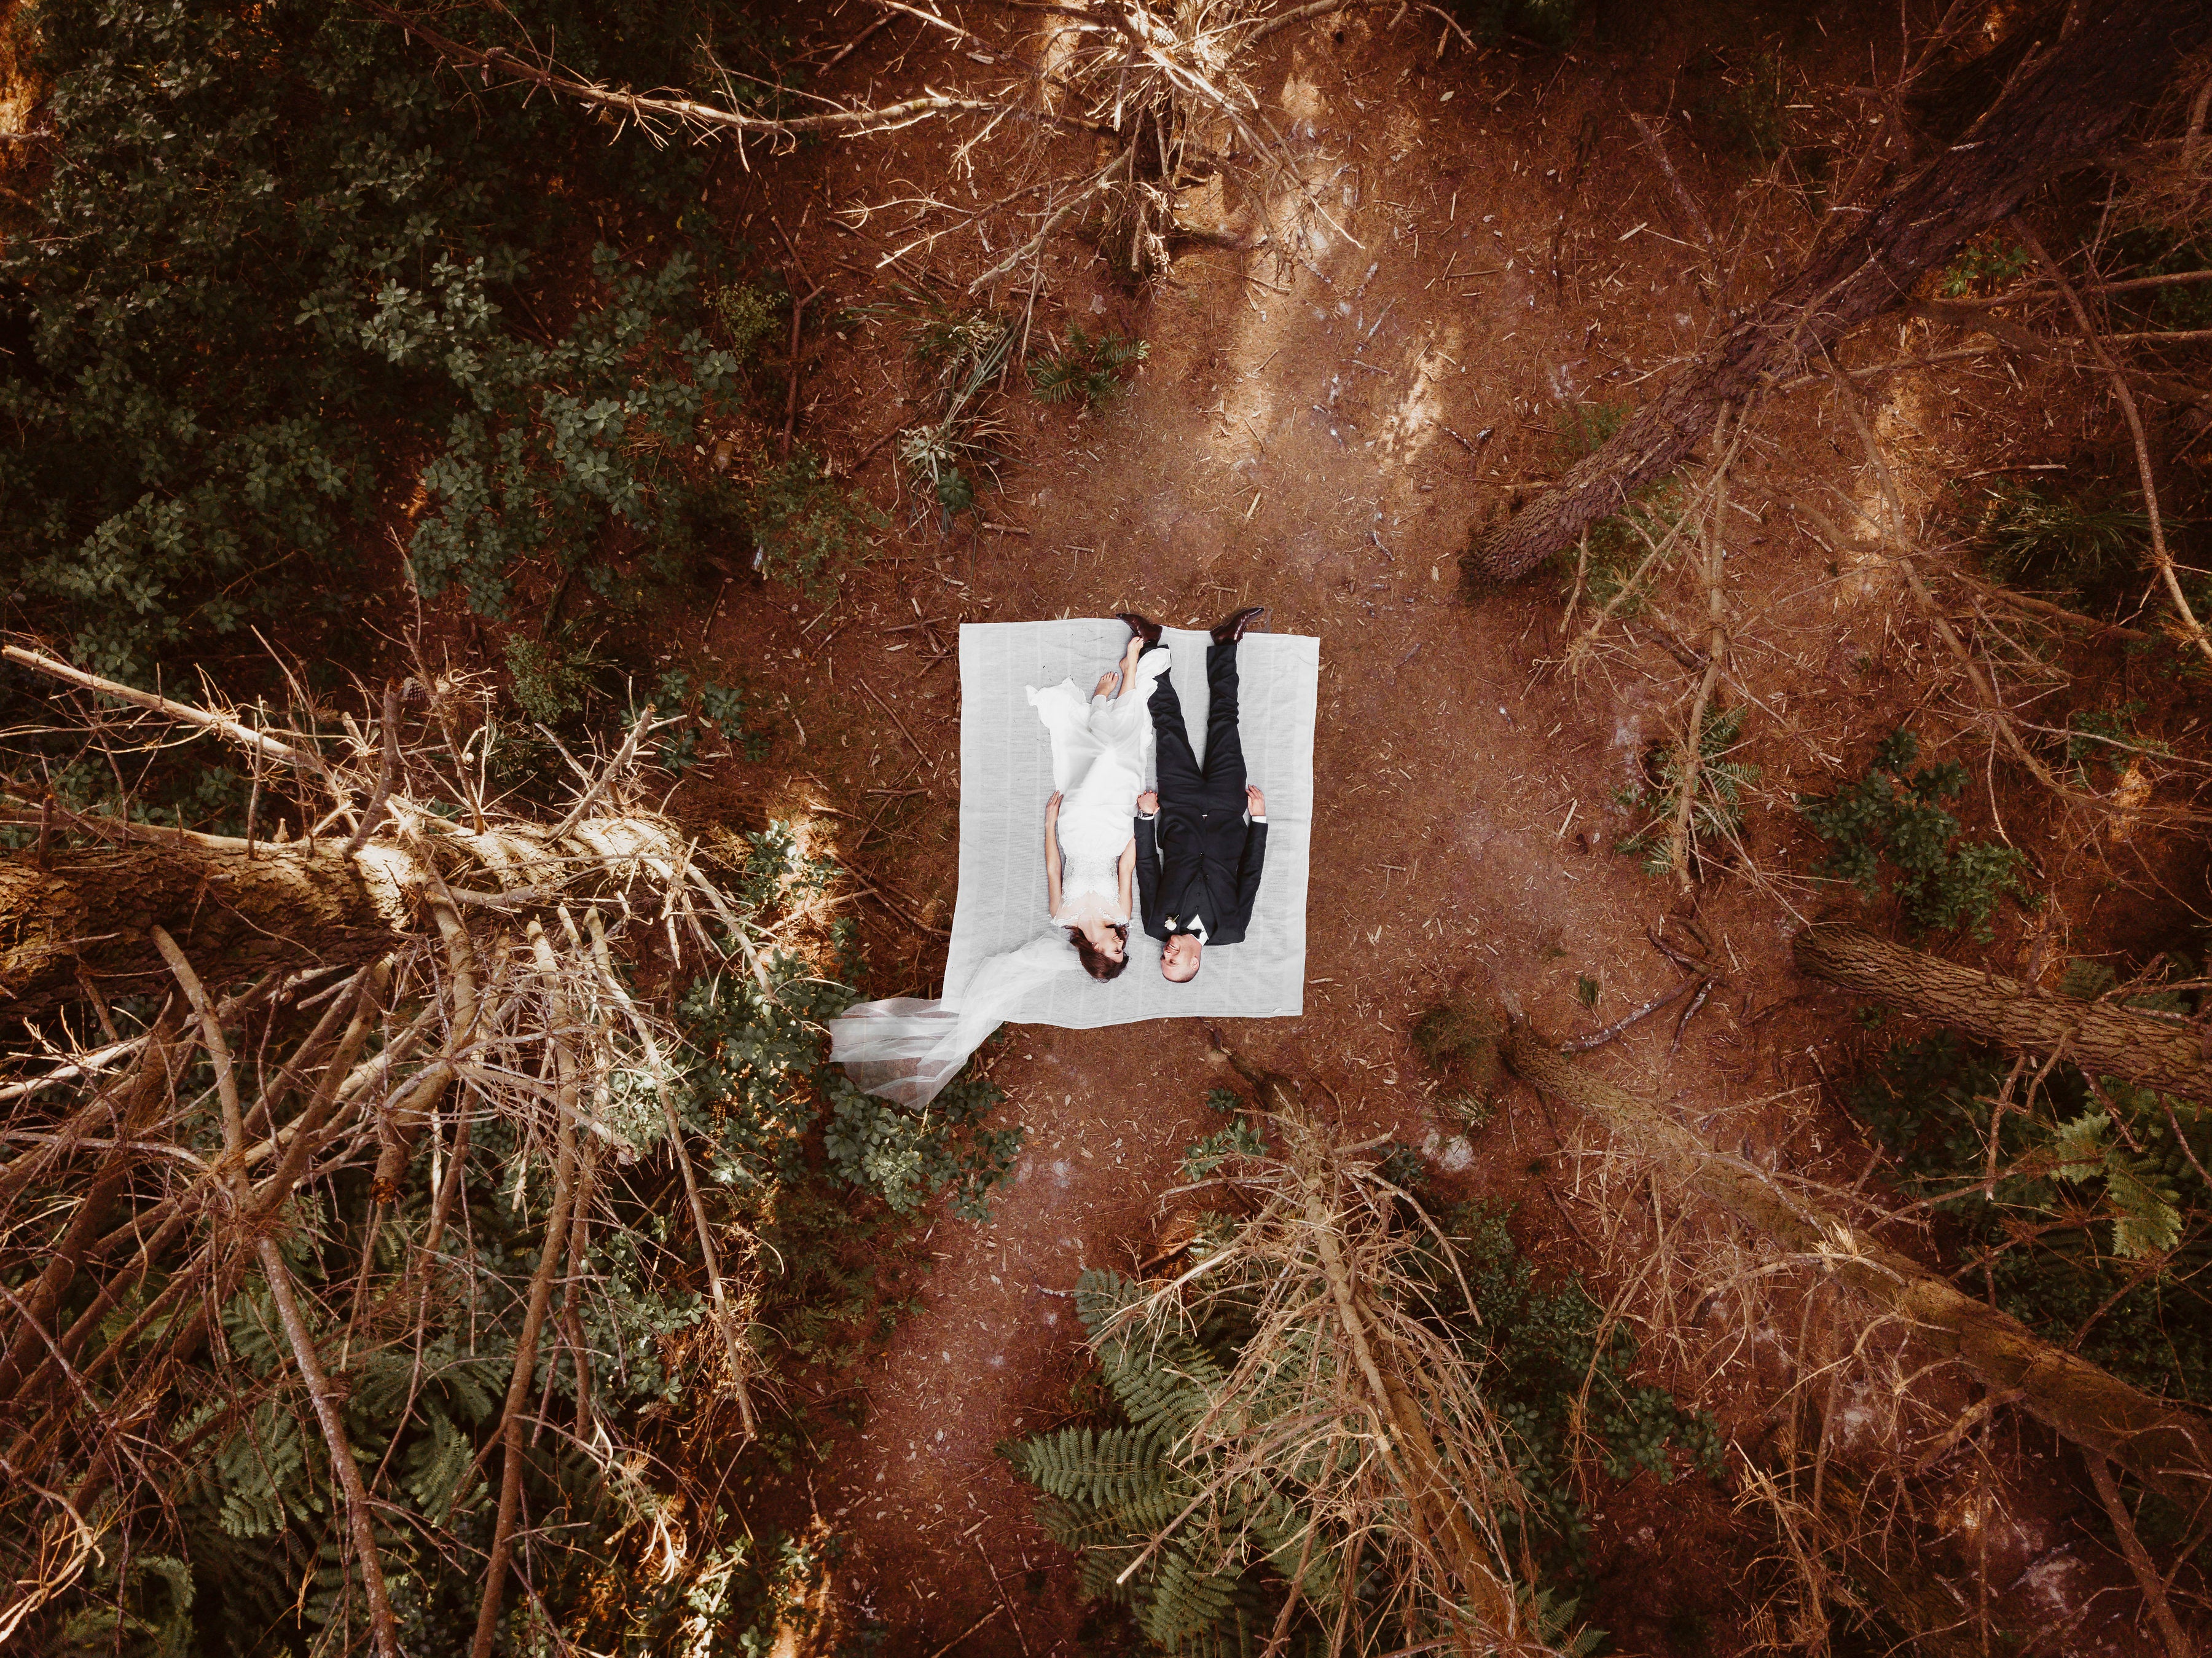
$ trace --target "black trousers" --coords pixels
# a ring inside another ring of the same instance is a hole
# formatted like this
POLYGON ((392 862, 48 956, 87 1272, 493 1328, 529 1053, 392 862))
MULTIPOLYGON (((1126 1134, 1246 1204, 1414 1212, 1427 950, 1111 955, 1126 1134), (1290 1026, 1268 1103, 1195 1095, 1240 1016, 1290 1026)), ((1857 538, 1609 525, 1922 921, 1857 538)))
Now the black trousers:
POLYGON ((1211 645, 1206 656, 1209 696, 1204 765, 1200 766, 1190 742, 1181 702, 1169 676, 1161 676, 1147 704, 1155 726, 1158 791, 1164 805, 1195 809, 1207 815, 1218 811, 1243 811, 1247 774, 1238 724, 1238 677, 1236 643, 1211 645))

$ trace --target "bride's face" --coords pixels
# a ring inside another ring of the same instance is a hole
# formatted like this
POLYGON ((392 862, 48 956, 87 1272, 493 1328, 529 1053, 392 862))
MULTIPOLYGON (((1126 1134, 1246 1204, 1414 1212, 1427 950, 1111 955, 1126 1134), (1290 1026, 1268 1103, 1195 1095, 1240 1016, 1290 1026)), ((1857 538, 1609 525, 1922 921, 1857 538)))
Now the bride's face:
POLYGON ((1094 920, 1087 923, 1085 928, 1086 934, 1092 944, 1109 959, 1118 961, 1124 959, 1126 952, 1126 943, 1115 928, 1101 921, 1094 920))

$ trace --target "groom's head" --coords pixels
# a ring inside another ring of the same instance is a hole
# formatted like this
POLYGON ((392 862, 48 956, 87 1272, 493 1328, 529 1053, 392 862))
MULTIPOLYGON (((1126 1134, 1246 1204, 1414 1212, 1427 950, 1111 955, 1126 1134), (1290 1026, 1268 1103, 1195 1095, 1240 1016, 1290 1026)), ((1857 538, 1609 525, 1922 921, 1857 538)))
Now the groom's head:
POLYGON ((1200 968, 1202 944, 1194 933, 1177 932, 1172 935, 1163 948, 1161 967, 1163 976, 1170 982, 1183 983, 1195 977, 1200 968))

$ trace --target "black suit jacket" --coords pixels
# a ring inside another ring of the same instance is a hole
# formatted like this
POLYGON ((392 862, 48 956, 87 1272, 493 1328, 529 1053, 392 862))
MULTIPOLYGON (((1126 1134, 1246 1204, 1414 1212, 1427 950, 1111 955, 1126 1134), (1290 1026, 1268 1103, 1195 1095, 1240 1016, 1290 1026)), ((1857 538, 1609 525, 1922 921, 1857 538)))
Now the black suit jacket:
POLYGON ((1136 879, 1145 932, 1164 943, 1169 937, 1167 917, 1187 918, 1194 912, 1204 921, 1210 945, 1242 943, 1251 919, 1264 863, 1267 824, 1245 822, 1241 809, 1201 812, 1198 808, 1164 803, 1158 817, 1136 819, 1136 879))

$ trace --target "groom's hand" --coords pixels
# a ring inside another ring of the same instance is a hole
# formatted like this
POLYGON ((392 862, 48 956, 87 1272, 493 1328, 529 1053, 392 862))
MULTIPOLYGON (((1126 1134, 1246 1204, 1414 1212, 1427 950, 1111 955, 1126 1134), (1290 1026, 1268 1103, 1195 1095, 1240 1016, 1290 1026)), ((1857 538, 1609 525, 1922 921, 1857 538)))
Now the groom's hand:
POLYGON ((1146 791, 1138 797, 1136 803, 1139 812, 1146 817, 1156 816, 1159 810, 1159 798, 1155 791, 1146 791))
POLYGON ((1264 794, 1258 787, 1248 785, 1246 788, 1249 812, 1254 817, 1263 817, 1267 816, 1267 809, 1264 794))

